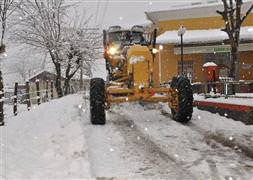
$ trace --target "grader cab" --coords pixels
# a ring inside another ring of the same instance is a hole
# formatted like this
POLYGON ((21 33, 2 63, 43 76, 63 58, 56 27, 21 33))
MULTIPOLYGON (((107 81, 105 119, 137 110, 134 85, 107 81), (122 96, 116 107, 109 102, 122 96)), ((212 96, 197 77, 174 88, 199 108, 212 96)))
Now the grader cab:
POLYGON ((191 85, 189 80, 183 76, 173 77, 169 87, 164 85, 154 86, 154 66, 156 62, 155 57, 158 50, 155 49, 156 45, 156 31, 155 29, 151 36, 146 33, 143 27, 139 26, 134 26, 130 29, 124 29, 119 26, 113 26, 108 29, 103 31, 104 57, 106 62, 106 67, 108 74, 106 82, 100 78, 93 78, 90 82, 90 101, 91 123, 96 125, 98 124, 102 125, 106 123, 106 117, 105 110, 110 108, 112 104, 138 101, 154 103, 162 102, 167 103, 171 109, 173 119, 179 122, 184 123, 188 122, 191 119, 193 110, 193 94, 191 85))

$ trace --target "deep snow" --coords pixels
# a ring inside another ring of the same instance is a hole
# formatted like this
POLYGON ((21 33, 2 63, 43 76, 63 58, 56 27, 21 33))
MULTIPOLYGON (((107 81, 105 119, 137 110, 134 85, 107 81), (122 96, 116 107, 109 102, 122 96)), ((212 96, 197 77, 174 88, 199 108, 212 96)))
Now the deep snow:
POLYGON ((160 104, 156 106, 142 106, 137 103, 114 106, 107 113, 107 124, 103 126, 94 126, 89 123, 89 103, 87 96, 84 101, 83 95, 72 95, 37 106, 29 112, 22 112, 16 117, 7 118, 5 127, 0 128, 1 142, 0 179, 83 179, 91 179, 95 178, 102 179, 110 178, 119 179, 191 179, 204 180, 208 179, 235 180, 253 180, 253 166, 252 159, 246 156, 242 147, 246 146, 253 151, 252 144, 253 126, 247 126, 239 122, 207 112, 194 109, 193 119, 186 126, 171 120, 167 104, 160 104))
POLYGON ((82 101, 82 96, 78 95, 72 95, 61 99, 52 101, 41 105, 40 107, 36 107, 29 112, 25 112, 20 114, 16 117, 7 118, 5 127, 0 128, 1 142, 0 141, 1 148, 0 175, 0 179, 57 179, 90 178, 87 147, 82 127, 78 113, 78 106, 82 101))

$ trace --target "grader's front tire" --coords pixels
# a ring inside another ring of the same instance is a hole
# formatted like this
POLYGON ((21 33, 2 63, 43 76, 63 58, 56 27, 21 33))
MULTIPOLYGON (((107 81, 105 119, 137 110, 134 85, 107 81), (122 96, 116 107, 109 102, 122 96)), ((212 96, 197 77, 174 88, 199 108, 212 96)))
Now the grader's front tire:
POLYGON ((99 78, 92 78, 90 82, 90 109, 91 123, 94 125, 103 125, 106 123, 105 110, 105 83, 103 79, 99 78))
POLYGON ((192 87, 190 82, 187 78, 183 77, 174 77, 172 81, 171 86, 173 89, 177 89, 178 93, 178 110, 171 109, 172 115, 174 120, 175 120, 182 123, 186 123, 191 120, 193 111, 193 92, 192 87))

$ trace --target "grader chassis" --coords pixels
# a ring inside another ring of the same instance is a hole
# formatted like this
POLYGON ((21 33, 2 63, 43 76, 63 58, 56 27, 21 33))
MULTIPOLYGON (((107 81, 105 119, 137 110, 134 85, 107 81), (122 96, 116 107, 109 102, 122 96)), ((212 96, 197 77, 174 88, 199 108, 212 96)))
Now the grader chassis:
POLYGON ((173 77, 169 87, 158 85, 154 85, 154 65, 159 62, 155 62, 156 46, 156 30, 152 33, 150 41, 142 26, 135 26, 130 30, 121 28, 120 26, 113 26, 108 29, 103 31, 104 55, 108 75, 106 83, 102 78, 93 78, 90 82, 90 101, 91 123, 95 125, 103 125, 106 123, 105 110, 110 108, 111 104, 127 102, 139 101, 155 103, 162 102, 167 103, 171 109, 172 115, 175 120, 182 123, 186 123, 191 119, 193 110, 193 94, 191 85, 188 79, 183 76, 173 77))

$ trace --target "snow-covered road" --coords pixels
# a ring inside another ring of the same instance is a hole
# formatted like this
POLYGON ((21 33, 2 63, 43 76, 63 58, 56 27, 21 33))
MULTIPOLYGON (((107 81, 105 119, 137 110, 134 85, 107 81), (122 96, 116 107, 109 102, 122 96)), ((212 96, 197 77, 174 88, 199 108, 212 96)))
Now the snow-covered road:
POLYGON ((138 105, 130 106, 124 105, 128 107, 115 110, 135 125, 138 130, 146 137, 155 144, 175 162, 183 167, 187 171, 193 175, 195 179, 236 179, 249 180, 253 179, 253 165, 252 158, 248 157, 242 152, 241 145, 252 145, 252 139, 247 138, 253 131, 252 126, 246 126, 242 123, 221 117, 217 115, 195 109, 194 110, 193 120, 188 125, 183 125, 172 120, 168 115, 164 116, 159 110, 143 110, 146 109, 138 105), (240 139, 241 142, 237 145, 234 143, 240 139))
POLYGON ((1 141, 0 179, 96 179, 185 179, 204 180, 208 179, 217 180, 253 180, 253 163, 251 154, 246 152, 252 150, 253 138, 253 127, 213 114, 195 109, 192 121, 186 126, 171 120, 167 107, 156 109, 143 107, 137 104, 128 104, 112 107, 111 111, 107 112, 107 124, 103 126, 92 126, 89 121, 89 101, 79 94, 69 96, 43 104, 30 112, 21 113, 17 116, 7 119, 7 126, 0 128, 1 141))

